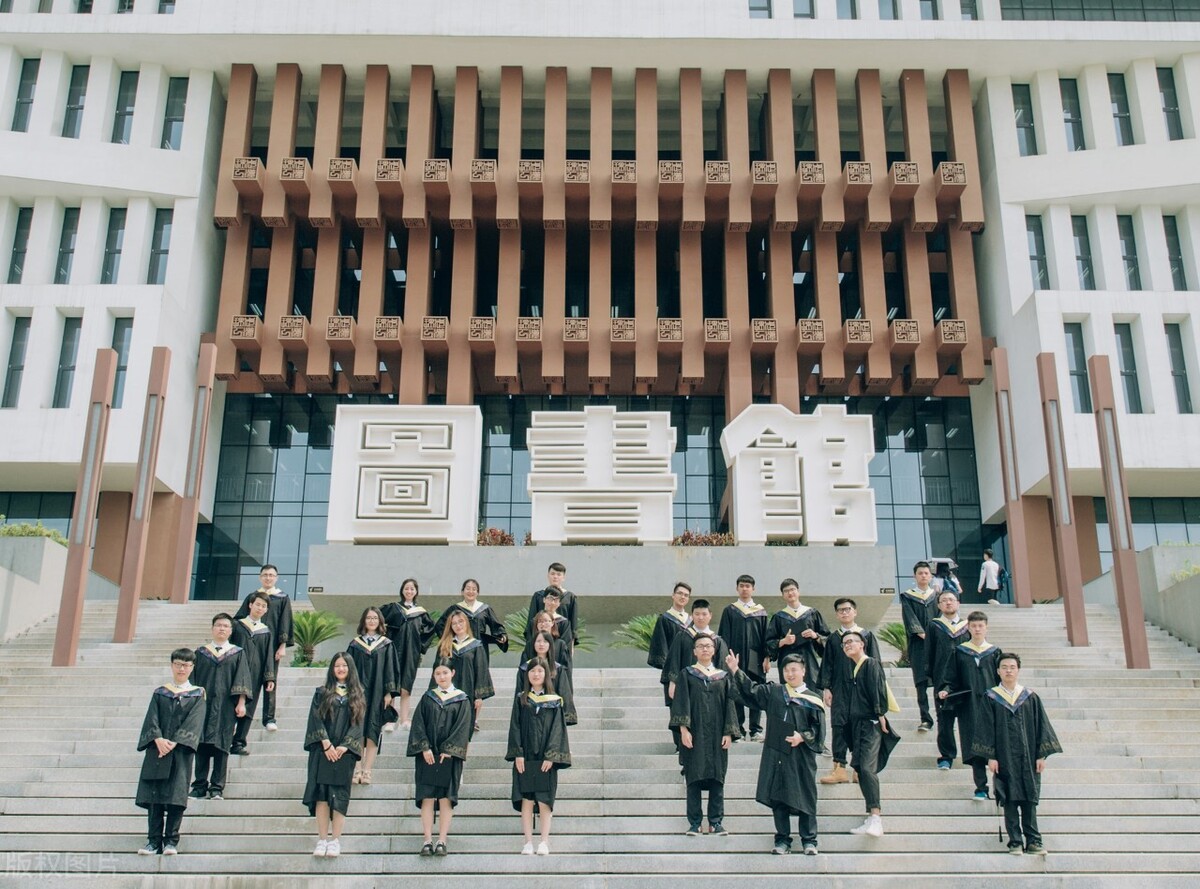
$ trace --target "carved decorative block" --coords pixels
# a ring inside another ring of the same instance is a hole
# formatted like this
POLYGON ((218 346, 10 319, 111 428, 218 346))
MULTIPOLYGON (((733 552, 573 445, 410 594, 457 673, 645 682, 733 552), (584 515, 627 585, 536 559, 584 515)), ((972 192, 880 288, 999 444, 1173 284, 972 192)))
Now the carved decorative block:
POLYGON ((449 160, 440 158, 425 159, 423 166, 423 181, 428 182, 447 182, 449 175, 449 160))
POLYGON ((730 221, 727 225, 727 231, 735 233, 745 233, 750 231, 750 221, 730 221))
POLYGON ((611 318, 611 325, 610 340, 613 342, 636 342, 636 323, 634 318, 611 318))
POLYGON ((569 183, 578 183, 585 184, 590 182, 590 162, 587 160, 577 160, 567 159, 565 167, 565 181, 569 183))
POLYGON ((306 320, 304 316, 292 315, 280 316, 278 338, 281 340, 303 340, 305 336, 306 320))
POLYGON ((697 387, 702 385, 704 381, 704 377, 685 377, 681 377, 681 385, 689 387, 697 387))
POLYGON ((520 223, 519 219, 511 218, 497 218, 496 223, 496 228, 499 230, 516 230, 520 228, 520 223))
POLYGON ((469 319, 468 337, 468 341, 491 342, 495 340, 495 319, 484 316, 474 316, 469 319))
POLYGON ((658 224, 657 220, 647 219, 638 220, 635 224, 635 230, 640 231, 657 231, 658 227, 658 224))
POLYGON ((355 221, 360 228, 376 229, 381 227, 381 221, 379 217, 357 217, 355 221))
POLYGON ((705 182, 711 184, 729 184, 731 181, 731 164, 727 161, 705 161, 705 182))
POLYGON ((240 219, 237 217, 214 217, 214 224, 220 228, 236 228, 240 227, 240 219))
POLYGON ((256 315, 251 314, 247 315, 235 315, 232 319, 230 332, 231 338, 235 340, 244 339, 256 339, 258 335, 258 330, 259 320, 256 315))
POLYGON ((326 218, 316 217, 309 220, 310 224, 314 228, 332 228, 334 223, 332 218, 326 218))
POLYGON ((918 222, 914 221, 912 224, 912 231, 917 232, 926 233, 931 232, 936 230, 937 225, 937 221, 928 221, 918 222))
POLYGON ((706 342, 729 342, 731 339, 730 323, 728 318, 709 318, 705 320, 705 338, 706 342))
POLYGON ((824 163, 820 161, 800 161, 798 171, 800 182, 804 185, 822 185, 826 182, 825 176, 824 163))
POLYGON ((543 220, 543 229, 546 231, 560 231, 565 229, 565 219, 550 219, 548 218, 543 220))
POLYGON ((611 181, 614 183, 637 183, 637 166, 636 161, 630 160, 613 160, 611 163, 611 181))
POLYGON ((825 341, 825 327, 823 319, 815 318, 807 318, 798 320, 797 327, 799 340, 803 343, 819 343, 823 344, 825 341))
POLYGON ((400 159, 383 158, 377 159, 376 166, 375 180, 378 182, 400 182, 402 179, 402 163, 400 159))
POLYGON ((941 338, 944 343, 965 344, 968 342, 967 326, 965 320, 955 319, 944 319, 939 322, 939 329, 941 333, 941 338))
POLYGON ((681 225, 681 230, 690 232, 703 231, 705 224, 703 220, 684 220, 681 225))
POLYGON ((846 339, 848 343, 873 344, 872 325, 870 320, 862 319, 850 319, 845 322, 846 328, 846 339))
POLYGON ((778 331, 776 319, 751 319, 751 325, 752 341, 758 343, 778 343, 778 331))
POLYGON ((594 231, 606 231, 611 230, 611 220, 605 219, 593 219, 589 221, 589 230, 594 231))
POLYGON ((777 164, 773 161, 753 161, 751 167, 751 172, 752 182, 756 184, 777 184, 779 180, 777 164))
POLYGON ((496 176, 496 161, 492 159, 473 159, 470 166, 469 177, 471 182, 495 182, 496 176))
POLYGON ((893 180, 896 184, 913 185, 920 185, 919 167, 916 162, 906 161, 897 161, 892 164, 892 174, 893 180))
POLYGON ((453 230, 469 230, 473 228, 473 220, 470 216, 463 218, 451 218, 450 223, 453 230))
POLYGON ((660 160, 658 164, 659 183, 682 183, 684 178, 682 161, 668 160, 660 160))
POLYGON ((833 220, 821 220, 819 227, 820 230, 824 232, 840 232, 845 224, 841 221, 833 220))
POLYGON ((684 338, 682 318, 658 318, 658 342, 682 342, 684 338))
POLYGON ((283 385, 287 383, 287 378, 285 374, 266 373, 259 376, 262 383, 269 385, 283 385))
POLYGON ((967 183, 967 175, 965 163, 961 162, 955 162, 945 161, 940 163, 938 169, 940 180, 943 185, 961 185, 965 186, 967 183))
POLYGON ((516 340, 519 342, 540 342, 542 339, 542 318, 538 317, 517 317, 516 340))
POLYGON ((397 316, 378 316, 375 320, 374 340, 393 341, 400 341, 401 318, 397 316))
POLYGON ((280 180, 304 180, 308 167, 308 163, 306 159, 302 157, 289 157, 282 160, 280 180))
POLYGON ((288 225, 288 218, 284 216, 263 216, 262 220, 265 226, 272 228, 286 228, 288 225))
POLYGON ((350 341, 352 334, 353 318, 350 316, 328 316, 327 321, 326 338, 330 340, 341 340, 350 341))
POLYGON ((418 229, 422 230, 428 228, 428 223, 427 218, 423 216, 419 217, 413 217, 405 216, 402 220, 405 228, 410 229, 418 229))
POLYGON ((530 159, 528 160, 519 160, 518 165, 517 180, 521 182, 539 183, 543 181, 544 169, 544 164, 542 159, 530 159))
POLYGON ((232 177, 235 180, 251 180, 258 179, 260 175, 261 163, 257 157, 240 157, 234 159, 232 177))
POLYGON ((886 232, 890 227, 890 222, 882 220, 875 220, 867 223, 866 228, 867 232, 886 232))
POLYGON ((421 341, 446 341, 448 337, 448 318, 444 316, 425 316, 422 318, 421 337, 421 341))
POLYGON ((920 334, 918 321, 910 319, 895 319, 892 323, 893 334, 895 341, 899 343, 920 344, 920 334))
POLYGON ((339 158, 330 158, 328 164, 327 179, 334 181, 352 181, 354 172, 355 165, 353 159, 349 158, 339 158))
POLYGON ((845 168, 847 184, 869 185, 873 184, 872 166, 869 162, 857 161, 859 162, 851 161, 846 163, 845 168))
POLYGON ((585 318, 566 318, 564 322, 563 337, 564 341, 579 342, 587 342, 589 339, 589 319, 585 318))

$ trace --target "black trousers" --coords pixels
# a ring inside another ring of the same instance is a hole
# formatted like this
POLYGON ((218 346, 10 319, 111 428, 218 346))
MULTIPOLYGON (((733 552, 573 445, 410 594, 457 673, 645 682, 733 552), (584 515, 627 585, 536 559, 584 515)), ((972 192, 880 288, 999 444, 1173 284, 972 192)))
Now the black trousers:
POLYGON ((148 842, 161 852, 165 845, 178 845, 181 825, 185 809, 179 806, 152 804, 148 811, 148 842))
POLYGON ((262 717, 264 727, 268 724, 276 721, 276 697, 277 691, 273 690, 268 692, 264 688, 261 694, 263 701, 263 708, 262 717))
POLYGON ((223 791, 226 781, 229 753, 211 744, 201 743, 196 753, 195 766, 195 779, 192 784, 192 791, 223 791))
POLYGON ((232 747, 234 751, 241 749, 247 746, 248 735, 254 719, 260 699, 266 694, 265 688, 261 688, 258 694, 253 698, 246 700, 245 704, 246 716, 238 718, 232 747))
POLYGON ((836 764, 845 765, 848 760, 848 754, 851 743, 850 732, 850 727, 847 716, 840 714, 834 714, 831 718, 830 742, 833 760, 836 764))
MULTIPOLYGON (((772 808, 775 827, 775 834, 774 841, 776 845, 783 844, 790 848, 792 844, 792 837, 790 827, 790 814, 788 809, 779 807, 772 808)), ((797 831, 800 837, 802 845, 817 845, 817 819, 815 814, 800 812, 797 816, 798 820, 797 831)))
MULTIPOLYGON (((749 709, 749 730, 751 734, 762 731, 762 711, 757 709, 747 708, 739 699, 735 705, 737 719, 739 727, 745 728, 746 714, 746 710, 749 709)), ((750 677, 757 682, 762 682, 762 677, 750 677)))
POLYGON ((953 761, 958 756, 958 749, 954 733, 955 721, 959 717, 952 704, 948 705, 939 700, 936 705, 937 719, 937 743, 939 754, 939 760, 953 761))
POLYGON ((724 813, 724 787, 723 782, 713 779, 687 783, 687 817, 691 828, 699 828, 703 820, 702 791, 708 790, 708 797, 707 815, 710 826, 722 824, 724 813))
POLYGON ((1024 838, 1024 845, 1041 844, 1042 838, 1038 829, 1036 813, 1036 803, 1030 802, 1011 802, 1004 805, 1004 815, 1006 828, 1008 833, 1010 846, 1021 845, 1024 838))
POLYGON ((927 724, 932 725, 934 720, 930 710, 929 697, 930 684, 927 681, 915 683, 916 694, 921 722, 927 724))
POLYGON ((986 764, 976 761, 971 764, 973 778, 976 792, 987 792, 988 788, 988 774, 986 764))
POLYGON ((878 723, 867 719, 854 721, 850 724, 853 754, 853 767, 857 772, 859 787, 865 802, 866 809, 869 815, 871 809, 881 808, 878 774, 878 761, 882 740, 882 731, 878 723))

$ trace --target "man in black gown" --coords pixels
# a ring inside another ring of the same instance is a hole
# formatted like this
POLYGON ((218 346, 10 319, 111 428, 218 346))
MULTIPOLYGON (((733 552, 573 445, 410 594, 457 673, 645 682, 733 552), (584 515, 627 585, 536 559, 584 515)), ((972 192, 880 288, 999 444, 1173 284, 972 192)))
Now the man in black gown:
MULTIPOLYGON (((742 668, 754 682, 763 683, 769 668, 766 645, 766 632, 768 616, 766 609, 754 601, 755 579, 744 573, 737 578, 737 600, 724 609, 717 632, 727 643, 731 652, 737 654, 742 668)), ((762 740, 761 711, 751 704, 749 708, 749 740, 756 741, 762 740)), ((739 730, 745 732, 745 706, 739 701, 737 708, 739 730)))

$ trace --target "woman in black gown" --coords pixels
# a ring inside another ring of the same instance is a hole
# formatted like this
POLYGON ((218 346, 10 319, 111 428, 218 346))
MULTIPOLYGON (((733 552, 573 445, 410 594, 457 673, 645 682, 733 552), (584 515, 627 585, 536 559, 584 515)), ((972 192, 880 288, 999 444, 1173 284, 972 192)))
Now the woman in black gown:
POLYGON ((331 659, 324 685, 316 689, 311 705, 305 737, 305 748, 308 752, 307 780, 302 802, 317 819, 318 841, 312 856, 319 858, 336 857, 340 854, 340 839, 349 805, 353 765, 363 753, 363 728, 366 711, 366 701, 353 662, 345 652, 340 652, 331 659))
POLYGON ((386 626, 379 608, 369 607, 361 614, 357 634, 347 647, 347 652, 353 661, 362 684, 367 706, 364 728, 364 752, 360 768, 356 768, 352 782, 368 785, 372 782, 371 770, 380 746, 384 726, 395 722, 396 713, 392 706, 393 697, 398 691, 396 654, 393 646, 386 634, 386 626))
POLYGON ((537 855, 550 855, 548 843, 556 794, 558 770, 568 768, 571 762, 562 698, 554 693, 552 684, 548 680, 549 664, 545 659, 539 658, 533 661, 526 672, 525 688, 514 699, 510 723, 506 760, 514 762, 512 781, 512 801, 514 809, 520 813, 525 843, 520 853, 524 855, 535 854, 532 838, 535 802, 541 819, 540 842, 536 850, 537 855))
MULTIPOLYGON (((434 624, 425 608, 418 604, 419 586, 415 578, 406 578, 401 583, 399 601, 385 604, 381 610, 387 629, 387 634, 393 644, 398 666, 397 682, 399 686, 400 702, 399 717, 401 729, 407 730, 410 726, 410 701, 417 671, 434 632, 434 624)), ((385 731, 392 725, 387 724, 385 731)))
POLYGON ((447 838, 458 793, 473 722, 473 706, 467 695, 453 684, 454 672, 447 663, 438 663, 433 670, 434 687, 428 690, 418 702, 411 727, 407 753, 414 758, 415 774, 415 802, 420 809, 425 841, 419 852, 422 857, 433 855, 441 857, 447 854, 447 838), (438 809, 439 837, 436 847, 432 841, 435 803, 438 809))

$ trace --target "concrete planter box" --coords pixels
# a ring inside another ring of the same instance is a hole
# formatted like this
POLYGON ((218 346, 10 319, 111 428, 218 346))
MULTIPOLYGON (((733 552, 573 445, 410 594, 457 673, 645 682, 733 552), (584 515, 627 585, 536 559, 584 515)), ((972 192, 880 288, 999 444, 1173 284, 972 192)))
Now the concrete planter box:
POLYGON ((56 613, 59 607, 68 549, 48 538, 40 537, 14 538, 0 538, 0 641, 6 641, 22 633, 56 613))

